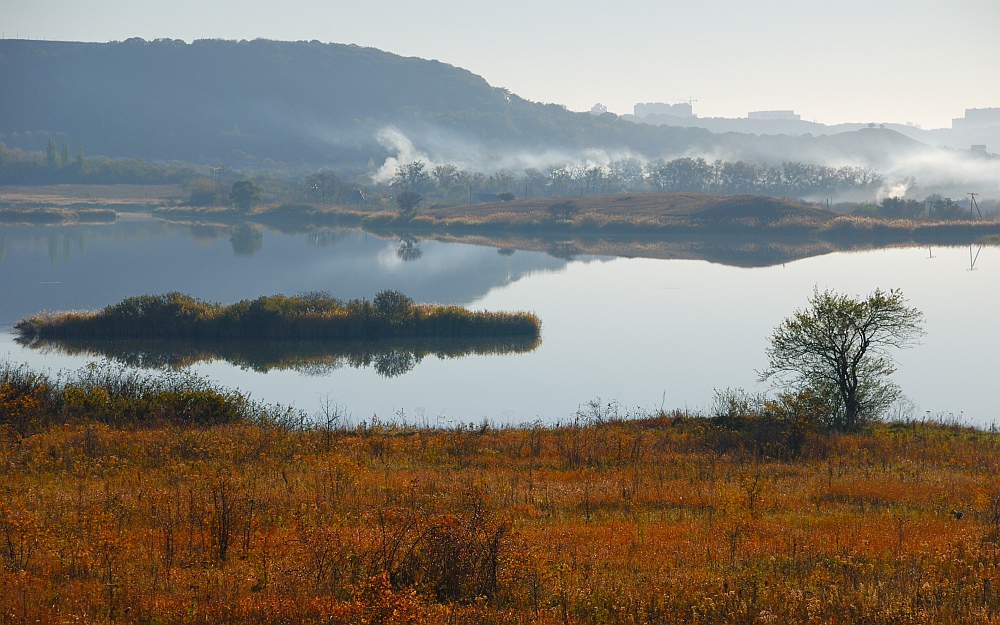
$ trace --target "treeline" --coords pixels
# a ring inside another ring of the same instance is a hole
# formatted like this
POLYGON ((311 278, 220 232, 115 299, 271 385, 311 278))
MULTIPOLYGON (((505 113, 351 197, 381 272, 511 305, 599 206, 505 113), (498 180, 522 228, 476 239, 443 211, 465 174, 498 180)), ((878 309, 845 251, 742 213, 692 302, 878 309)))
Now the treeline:
POLYGON ((177 292, 132 297, 98 311, 45 312, 18 321, 13 327, 22 339, 29 341, 34 337, 175 338, 209 340, 255 339, 284 340, 363 340, 398 338, 539 335, 541 321, 532 313, 476 312, 457 306, 419 305, 398 291, 379 292, 371 301, 356 298, 344 303, 322 292, 290 297, 279 295, 243 301, 227 306, 194 298, 177 292))
POLYGON ((391 191, 414 191, 428 195, 428 202, 437 199, 450 202, 485 201, 492 194, 497 199, 533 198, 676 191, 721 194, 751 194, 781 197, 821 197, 849 191, 875 192, 885 181, 884 177, 871 168, 850 166, 834 167, 787 161, 780 166, 746 162, 708 161, 703 158, 656 159, 644 163, 637 158, 631 157, 611 161, 602 165, 559 165, 547 169, 529 168, 522 172, 498 171, 490 174, 464 170, 450 164, 437 165, 431 168, 419 161, 401 165, 387 185, 391 191))
POLYGON ((922 200, 901 198, 897 196, 883 198, 878 204, 857 206, 852 212, 856 214, 875 217, 913 219, 927 218, 931 220, 944 221, 982 218, 998 214, 1000 203, 995 200, 986 200, 981 203, 962 205, 957 203, 951 198, 946 198, 939 194, 932 194, 922 200))
MULTIPOLYGON (((262 176, 253 178, 268 199, 281 202, 302 201, 320 204, 395 204, 405 212, 430 207, 528 199, 606 195, 624 193, 659 193, 676 191, 726 195, 747 194, 781 197, 829 197, 847 192, 874 193, 885 183, 884 177, 873 169, 853 166, 835 167, 790 162, 777 166, 746 162, 708 161, 702 158, 661 159, 645 162, 631 156, 601 165, 564 164, 543 169, 529 168, 519 172, 501 170, 490 173, 464 169, 452 164, 429 165, 421 160, 402 164, 386 183, 372 183, 369 173, 342 172, 326 169, 295 179, 272 179, 262 176)), ((190 183, 188 203, 193 206, 227 205, 232 203, 232 185, 241 180, 239 175, 223 168, 215 181, 204 177, 190 183)))
POLYGON ((106 157, 86 157, 81 146, 72 156, 68 142, 64 141, 58 146, 50 137, 45 151, 33 152, 15 148, 8 148, 0 141, 0 185, 88 184, 188 184, 198 177, 194 168, 187 163, 156 164, 142 159, 117 159, 106 157))

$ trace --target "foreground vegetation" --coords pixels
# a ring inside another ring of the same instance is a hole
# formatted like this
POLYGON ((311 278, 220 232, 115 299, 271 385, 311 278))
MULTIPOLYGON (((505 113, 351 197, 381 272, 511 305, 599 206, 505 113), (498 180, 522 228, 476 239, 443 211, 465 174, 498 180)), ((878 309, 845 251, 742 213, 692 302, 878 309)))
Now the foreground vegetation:
POLYGON ((135 379, 93 371, 56 381, 7 365, 0 375, 0 469, 5 487, 0 509, 0 622, 247 623, 831 623, 999 623, 1000 435, 947 424, 900 422, 845 435, 818 430, 796 399, 787 397, 741 414, 729 407, 702 418, 680 413, 622 414, 620 408, 594 400, 563 425, 496 428, 484 423, 437 429, 371 421, 354 424, 343 409, 328 403, 307 427, 287 413, 203 421, 161 419, 153 402, 141 418, 100 418, 127 409, 115 384, 135 379))
POLYGON ((279 295, 243 301, 227 306, 194 298, 177 292, 132 297, 98 311, 44 312, 18 321, 13 327, 22 340, 31 341, 34 337, 170 338, 224 340, 240 339, 341 340, 362 340, 402 338, 489 336, 539 336, 541 321, 532 313, 475 312, 458 306, 419 305, 397 291, 382 291, 371 300, 340 301, 322 292, 290 297, 279 295))

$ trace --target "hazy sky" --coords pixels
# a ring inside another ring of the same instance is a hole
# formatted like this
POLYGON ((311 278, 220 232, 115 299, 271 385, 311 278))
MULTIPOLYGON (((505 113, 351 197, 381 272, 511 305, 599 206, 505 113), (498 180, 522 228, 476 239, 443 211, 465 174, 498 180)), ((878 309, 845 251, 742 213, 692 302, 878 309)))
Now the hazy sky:
POLYGON ((0 31, 4 37, 89 41, 122 40, 128 38, 314 40, 370 46, 403 55, 434 59, 462 67, 529 100, 566 104, 571 110, 587 110, 598 101, 617 113, 631 113, 635 102, 693 100, 698 116, 743 117, 751 110, 793 109, 805 119, 829 124, 843 122, 913 122, 927 128, 946 127, 967 108, 1000 107, 1000 0, 676 0, 672 1, 516 0, 481 2, 474 0, 298 0, 237 2, 225 0, 0 0, 0 31))

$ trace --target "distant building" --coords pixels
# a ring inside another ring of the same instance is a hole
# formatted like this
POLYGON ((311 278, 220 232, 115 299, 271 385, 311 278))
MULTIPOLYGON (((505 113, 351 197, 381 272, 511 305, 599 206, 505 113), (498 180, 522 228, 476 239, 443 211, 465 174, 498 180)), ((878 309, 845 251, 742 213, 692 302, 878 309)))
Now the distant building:
POLYGON ((1000 108, 995 107, 993 108, 971 109, 965 109, 965 116, 962 118, 953 118, 952 123, 952 129, 968 128, 1000 127, 1000 108))
POLYGON ((678 117, 694 117, 691 102, 683 102, 674 104, 664 103, 638 103, 634 105, 634 116, 641 118, 645 118, 652 115, 664 115, 678 117))
POLYGON ((987 148, 986 144, 975 144, 971 146, 971 153, 977 155, 986 156, 988 155, 987 148))
POLYGON ((752 111, 748 113, 748 118, 754 120, 774 120, 797 121, 801 120, 801 116, 797 114, 792 110, 767 110, 765 111, 752 111))
POLYGON ((589 112, 593 115, 599 115, 609 112, 606 106, 600 103, 596 103, 589 112))

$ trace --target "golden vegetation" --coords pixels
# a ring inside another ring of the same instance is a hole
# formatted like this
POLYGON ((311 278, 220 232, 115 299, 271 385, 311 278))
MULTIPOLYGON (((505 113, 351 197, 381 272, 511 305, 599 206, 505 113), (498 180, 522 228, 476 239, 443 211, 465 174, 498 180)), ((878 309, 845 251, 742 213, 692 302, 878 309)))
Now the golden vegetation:
MULTIPOLYGON (((794 401, 766 408, 777 421, 763 428, 760 414, 701 419, 677 413, 619 418, 617 408, 594 401, 568 424, 501 428, 469 424, 438 430, 370 421, 352 425, 342 409, 328 404, 307 428, 276 420, 201 426, 162 424, 117 428, 104 423, 53 420, 21 437, 5 435, 0 453, 4 492, 0 507, 0 622, 252 623, 999 623, 1000 435, 954 426, 924 423, 883 424, 854 435, 827 433, 796 425, 794 401), (786 453, 793 433, 798 433, 797 454, 786 453)), ((7 381, 0 392, 0 414, 33 413, 30 395, 7 381)))

